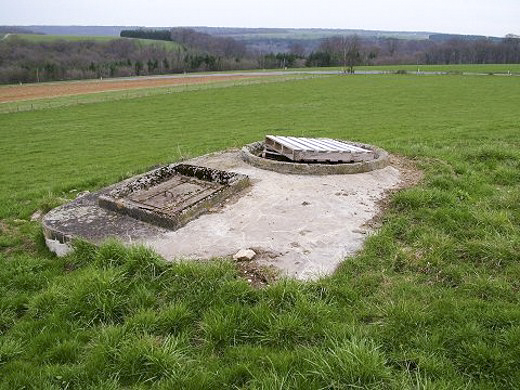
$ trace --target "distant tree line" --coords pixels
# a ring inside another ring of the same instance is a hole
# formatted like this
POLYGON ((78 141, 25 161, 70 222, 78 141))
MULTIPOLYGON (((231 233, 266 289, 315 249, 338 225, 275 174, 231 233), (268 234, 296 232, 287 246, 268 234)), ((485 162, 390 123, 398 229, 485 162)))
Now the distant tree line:
MULTIPOLYGON (((0 41, 0 83, 4 84, 115 77, 120 77, 203 71, 209 71, 240 69, 251 69, 257 66, 255 59, 247 56, 245 52, 237 52, 233 46, 223 45, 211 53, 197 48, 186 47, 170 48, 166 45, 151 43, 147 44, 129 39, 116 39, 106 42, 90 40, 75 41, 61 40, 46 42, 36 42, 14 37, 0 41)), ((223 43, 228 40, 223 38, 223 43)))
POLYGON ((424 50, 421 56, 421 60, 426 64, 476 64, 499 63, 507 64, 510 63, 520 63, 520 39, 516 38, 506 38, 498 41, 483 39, 472 41, 464 41, 455 39, 431 46, 424 50))
POLYGON ((165 30, 163 29, 159 30, 151 29, 138 29, 134 30, 122 30, 119 37, 128 38, 135 38, 144 39, 159 40, 170 41, 171 39, 169 30, 165 30))
POLYGON ((179 46, 152 43, 143 45, 142 41, 128 39, 117 39, 110 41, 75 41, 59 40, 47 42, 37 42, 13 37, 0 41, 0 83, 22 83, 60 80, 149 75, 202 71, 234 70, 238 69, 340 66, 350 73, 359 65, 424 64, 461 64, 520 63, 520 39, 514 36, 498 39, 477 38, 473 39, 400 40, 391 38, 363 39, 357 36, 341 36, 324 39, 312 50, 295 41, 290 43, 286 52, 268 53, 248 48, 244 43, 228 37, 214 36, 186 28, 177 28, 169 30, 127 30, 122 32, 121 36, 178 42, 179 46))
POLYGON ((323 40, 321 44, 307 56, 306 66, 344 66, 351 70, 357 65, 389 65, 412 64, 444 65, 455 64, 469 64, 520 63, 520 39, 513 37, 509 37, 502 39, 488 39, 484 38, 466 39, 455 38, 444 40, 439 39, 433 40, 402 40, 391 38, 373 40, 367 39, 363 40, 355 36, 334 37, 323 40))
POLYGON ((186 71, 185 54, 182 50, 175 51, 166 49, 160 45, 143 45, 131 40, 119 39, 107 42, 87 41, 72 41, 60 40, 49 42, 35 42, 15 38, 0 42, 0 83, 39 82, 60 80, 87 79, 109 77, 120 77, 140 75, 149 75, 176 72, 186 71))
POLYGON ((233 38, 213 36, 209 34, 198 32, 192 29, 186 28, 175 28, 170 31, 171 40, 179 43, 188 48, 216 56, 234 58, 239 60, 248 56, 247 48, 245 44, 234 39, 233 38))

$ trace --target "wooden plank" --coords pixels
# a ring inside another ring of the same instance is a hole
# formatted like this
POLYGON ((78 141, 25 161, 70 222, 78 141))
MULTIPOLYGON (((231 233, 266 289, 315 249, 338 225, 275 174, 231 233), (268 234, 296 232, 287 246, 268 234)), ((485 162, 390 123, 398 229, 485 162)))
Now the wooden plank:
POLYGON ((274 140, 278 143, 286 147, 292 148, 295 150, 304 150, 299 142, 293 140, 291 137, 279 136, 274 140))
POLYGON ((344 143, 338 142, 334 142, 334 140, 328 139, 319 139, 315 141, 323 145, 329 150, 333 151, 337 151, 352 152, 353 148, 349 145, 344 143))
POLYGON ((277 149, 280 149, 284 147, 293 150, 301 150, 301 146, 291 141, 285 137, 266 136, 266 144, 272 146, 277 149))
POLYGON ((291 140, 292 141, 301 145, 302 145, 302 150, 305 151, 316 151, 314 150, 326 151, 329 149, 325 147, 324 147, 316 142, 315 140, 307 138, 299 137, 287 137, 285 138, 290 138, 291 140))
POLYGON ((323 139, 323 142, 324 141, 335 146, 339 148, 343 148, 346 150, 350 150, 354 152, 369 153, 373 153, 372 151, 350 144, 349 144, 332 139, 323 139))

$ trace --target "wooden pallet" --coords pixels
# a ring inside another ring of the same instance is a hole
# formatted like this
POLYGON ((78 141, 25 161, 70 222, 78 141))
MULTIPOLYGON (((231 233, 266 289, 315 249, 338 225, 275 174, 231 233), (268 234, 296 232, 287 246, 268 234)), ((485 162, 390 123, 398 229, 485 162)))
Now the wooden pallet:
POLYGON ((305 162, 353 162, 369 160, 375 158, 375 153, 371 150, 366 149, 350 144, 332 139, 324 138, 311 138, 297 137, 277 136, 267 135, 265 141, 265 146, 279 153, 292 161, 305 162))
POLYGON ((285 161, 289 162, 292 161, 285 156, 281 154, 276 151, 265 146, 262 152, 262 158, 263 158, 280 161, 285 161))

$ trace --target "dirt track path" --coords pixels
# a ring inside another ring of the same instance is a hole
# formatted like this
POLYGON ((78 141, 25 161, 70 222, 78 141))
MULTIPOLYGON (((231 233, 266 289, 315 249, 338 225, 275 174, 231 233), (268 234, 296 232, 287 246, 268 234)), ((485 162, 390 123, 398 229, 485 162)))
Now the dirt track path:
POLYGON ((258 74, 252 75, 223 74, 221 75, 211 74, 213 75, 189 76, 179 75, 167 77, 155 77, 120 79, 94 80, 45 83, 19 85, 0 87, 0 103, 67 96, 112 91, 138 89, 184 85, 211 83, 221 81, 230 81, 262 77, 258 74))

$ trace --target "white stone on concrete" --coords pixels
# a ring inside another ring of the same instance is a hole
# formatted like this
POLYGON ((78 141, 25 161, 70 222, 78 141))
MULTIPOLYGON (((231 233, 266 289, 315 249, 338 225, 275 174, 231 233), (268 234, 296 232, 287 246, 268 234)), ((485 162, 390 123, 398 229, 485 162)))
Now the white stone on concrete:
POLYGON ((256 252, 250 249, 240 249, 234 256, 233 254, 233 259, 237 261, 251 261, 256 256, 256 252))

